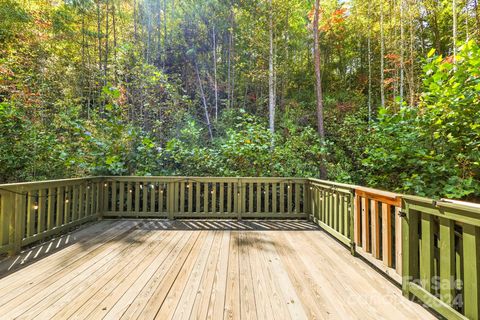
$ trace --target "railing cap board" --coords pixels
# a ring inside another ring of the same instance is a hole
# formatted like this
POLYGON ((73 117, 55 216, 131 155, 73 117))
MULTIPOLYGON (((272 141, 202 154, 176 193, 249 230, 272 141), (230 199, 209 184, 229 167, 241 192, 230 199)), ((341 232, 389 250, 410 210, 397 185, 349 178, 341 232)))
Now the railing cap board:
POLYGON ((348 184, 342 183, 334 182, 326 180, 317 179, 313 178, 310 178, 309 181, 315 183, 323 184, 331 186, 344 188, 349 190, 350 191, 354 191, 355 187, 356 186, 348 184))
POLYGON ((220 182, 263 182, 305 182, 309 179, 304 178, 294 177, 219 177, 197 176, 104 176, 103 179, 110 180, 134 181, 143 180, 161 180, 166 182, 170 181, 177 182, 220 182))
POLYGON ((38 181, 28 182, 20 182, 16 183, 0 184, 0 189, 8 191, 17 191, 21 189, 24 190, 29 190, 37 188, 46 188, 56 186, 60 186, 78 183, 79 182, 84 182, 95 181, 97 182, 102 180, 102 177, 98 177, 90 176, 92 177, 76 178, 65 179, 51 180, 38 181))
POLYGON ((466 203, 461 201, 441 199, 440 201, 422 197, 407 195, 402 196, 402 197, 408 207, 411 209, 437 216, 442 217, 458 222, 476 226, 480 226, 480 209, 478 205, 471 203, 466 203))

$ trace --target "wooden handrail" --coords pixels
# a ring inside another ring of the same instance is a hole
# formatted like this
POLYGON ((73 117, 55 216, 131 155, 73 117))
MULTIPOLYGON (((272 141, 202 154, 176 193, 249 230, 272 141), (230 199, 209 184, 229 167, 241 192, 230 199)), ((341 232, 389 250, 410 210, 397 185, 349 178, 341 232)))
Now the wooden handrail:
POLYGON ((403 248, 404 252, 403 265, 403 277, 402 287, 404 295, 416 297, 447 318, 452 319, 480 319, 480 211, 478 205, 453 200, 435 200, 413 196, 402 196, 405 215, 403 222, 403 248))
POLYGON ((446 199, 437 200, 316 179, 291 178, 219 177, 125 177, 109 176, 7 184, 0 185, 0 252, 18 253, 21 248, 32 243, 66 231, 83 223, 105 217, 216 218, 275 218, 310 219, 344 244, 355 254, 359 254, 400 283, 406 296, 415 296, 446 317, 480 319, 480 205, 446 199), (460 294, 465 305, 460 305, 452 299, 460 294), (464 286, 460 289, 455 285, 460 281, 464 286), (439 287, 435 282, 438 277, 442 282, 439 287))

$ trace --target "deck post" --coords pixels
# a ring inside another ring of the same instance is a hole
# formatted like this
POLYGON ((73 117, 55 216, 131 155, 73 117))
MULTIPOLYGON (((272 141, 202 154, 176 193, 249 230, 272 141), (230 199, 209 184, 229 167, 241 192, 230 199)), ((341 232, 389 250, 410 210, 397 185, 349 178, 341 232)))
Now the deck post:
POLYGON ((15 237, 14 239, 15 223, 15 209, 14 194, 11 192, 2 193, 2 209, 3 221, 8 224, 8 228, 3 227, 2 225, 3 231, 7 234, 3 236, 5 241, 11 246, 7 254, 11 256, 15 254, 14 249, 14 245, 15 237))
POLYGON ((10 237, 9 241, 12 246, 9 252, 10 257, 17 254, 21 251, 22 239, 23 239, 24 213, 26 206, 25 196, 22 188, 18 189, 16 194, 12 193, 10 195, 10 204, 11 208, 10 219, 10 237))
POLYGON ((168 201, 167 202, 167 211, 169 221, 174 219, 175 201, 175 182, 169 181, 167 185, 167 197, 168 201))
POLYGON ((464 298, 465 316, 471 319, 480 320, 480 305, 479 301, 480 297, 480 239, 480 227, 474 226, 475 225, 464 224, 463 229, 463 237, 464 273, 464 298))
POLYGON ((304 201, 304 213, 306 213, 309 221, 314 221, 313 216, 313 214, 311 208, 312 208, 311 203, 311 196, 312 192, 311 191, 311 187, 310 180, 306 180, 306 181, 304 184, 304 190, 305 190, 304 194, 305 198, 303 199, 304 201))
POLYGON ((237 209, 237 220, 242 220, 242 211, 245 205, 244 204, 246 199, 244 187, 241 180, 238 183, 238 189, 237 202, 238 200, 237 209))
POLYGON ((402 262, 402 292, 405 297, 410 298, 411 296, 409 285, 410 281, 417 280, 419 271, 418 268, 419 264, 418 260, 419 240, 418 230, 419 218, 419 213, 409 209, 409 205, 403 200, 402 206, 406 212, 402 222, 402 237, 403 241, 402 245, 403 249, 402 262))
POLYGON ((350 250, 352 255, 355 256, 356 254, 355 233, 355 203, 356 195, 355 197, 355 193, 354 189, 348 198, 350 211, 349 209, 349 216, 348 220, 347 220, 349 224, 348 229, 350 234, 349 235, 350 241, 351 239, 350 246, 350 250))

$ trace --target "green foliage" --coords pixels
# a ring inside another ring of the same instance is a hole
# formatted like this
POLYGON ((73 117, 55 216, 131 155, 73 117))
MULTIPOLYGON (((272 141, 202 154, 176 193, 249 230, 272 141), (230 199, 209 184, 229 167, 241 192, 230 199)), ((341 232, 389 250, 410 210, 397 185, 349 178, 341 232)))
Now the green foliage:
POLYGON ((0 104, 0 177, 5 181, 28 180, 38 179, 39 180, 50 178, 59 177, 66 175, 61 159, 62 147, 56 143, 56 136, 43 127, 29 121, 24 112, 12 104, 4 102, 0 104))
POLYGON ((369 184, 399 191, 431 196, 440 196, 452 198, 462 198, 480 195, 480 162, 480 48, 472 41, 461 48, 455 64, 451 58, 445 59, 440 56, 431 56, 425 66, 424 90, 419 108, 404 106, 397 112, 385 109, 380 111, 379 122, 373 129, 373 143, 367 150, 367 156, 363 163, 367 169, 369 184))
POLYGON ((198 138, 202 136, 202 130, 193 122, 189 122, 181 132, 179 138, 172 139, 168 144, 163 157, 165 161, 175 174, 194 175, 241 176, 318 176, 318 165, 322 151, 316 132, 311 128, 300 128, 292 124, 287 127, 288 135, 272 135, 263 121, 241 109, 238 113, 230 112, 223 119, 218 126, 222 127, 223 122, 228 123, 225 136, 216 138, 210 146, 202 145, 198 138))

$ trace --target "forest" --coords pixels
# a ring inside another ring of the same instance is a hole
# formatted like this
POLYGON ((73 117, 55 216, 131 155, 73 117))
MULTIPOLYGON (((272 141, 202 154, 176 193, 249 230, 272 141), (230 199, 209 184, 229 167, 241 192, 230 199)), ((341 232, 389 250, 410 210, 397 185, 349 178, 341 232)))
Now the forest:
POLYGON ((0 183, 96 175, 274 176, 315 177, 417 195, 474 200, 480 199, 480 13, 476 0, 65 0, 0 0, 0 183))

